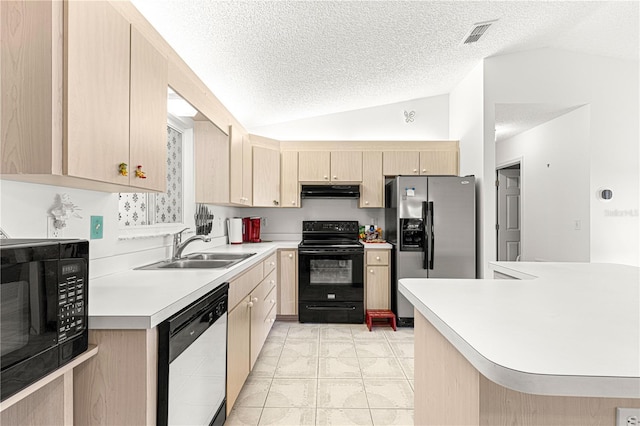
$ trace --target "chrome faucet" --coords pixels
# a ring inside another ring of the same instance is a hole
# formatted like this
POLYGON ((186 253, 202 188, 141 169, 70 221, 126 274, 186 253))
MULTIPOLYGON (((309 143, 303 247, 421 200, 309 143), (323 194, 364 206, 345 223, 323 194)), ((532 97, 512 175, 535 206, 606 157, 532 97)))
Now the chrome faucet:
POLYGON ((184 229, 174 234, 173 239, 173 253, 172 260, 176 260, 181 258, 183 251, 187 245, 194 241, 199 240, 206 242, 210 242, 211 238, 207 236, 203 235, 195 235, 182 242, 182 233, 190 228, 184 228, 184 229))

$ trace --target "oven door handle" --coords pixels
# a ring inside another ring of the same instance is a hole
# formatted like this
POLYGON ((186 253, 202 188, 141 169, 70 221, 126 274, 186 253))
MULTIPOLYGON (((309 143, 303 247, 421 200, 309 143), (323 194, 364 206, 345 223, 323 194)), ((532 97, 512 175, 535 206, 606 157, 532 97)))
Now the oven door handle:
POLYGON ((337 249, 321 249, 319 250, 299 249, 298 252, 299 255, 324 255, 347 254, 364 254, 364 249, 341 249, 335 248, 337 249))
POLYGON ((320 306, 306 305, 305 308, 309 310, 325 311, 332 310, 330 311, 341 310, 356 310, 355 306, 346 307, 338 306, 333 307, 329 306, 320 306))

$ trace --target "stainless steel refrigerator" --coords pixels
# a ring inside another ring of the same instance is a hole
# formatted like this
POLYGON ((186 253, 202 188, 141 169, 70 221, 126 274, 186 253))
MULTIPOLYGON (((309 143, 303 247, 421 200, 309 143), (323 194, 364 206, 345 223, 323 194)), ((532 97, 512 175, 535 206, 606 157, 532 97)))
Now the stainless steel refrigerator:
POLYGON ((404 278, 476 278, 476 222, 475 177, 435 176, 399 176, 386 183, 385 198, 385 224, 387 239, 393 246, 391 295, 392 307, 400 325, 413 326, 413 306, 398 290, 398 280, 404 278))

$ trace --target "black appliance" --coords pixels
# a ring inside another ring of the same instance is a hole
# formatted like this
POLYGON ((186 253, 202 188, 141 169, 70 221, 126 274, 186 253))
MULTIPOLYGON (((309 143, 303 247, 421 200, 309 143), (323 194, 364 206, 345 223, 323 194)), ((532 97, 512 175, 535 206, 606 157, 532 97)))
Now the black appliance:
POLYGON ((4 400, 70 361, 88 348, 88 337, 87 320, 89 243, 84 240, 0 239, 0 400, 4 400))
POLYGON ((360 197, 360 190, 358 185, 301 185, 301 198, 321 198, 356 199, 360 197))
POLYGON ((159 343, 158 368, 157 424, 161 426, 166 425, 189 425, 222 426, 226 420, 227 313, 228 307, 228 283, 224 283, 192 304, 171 317, 158 326, 159 343))
POLYGON ((357 221, 303 221, 302 240, 298 247, 299 269, 298 284, 299 322, 338 323, 362 323, 364 319, 364 248, 359 241, 359 227, 357 221))

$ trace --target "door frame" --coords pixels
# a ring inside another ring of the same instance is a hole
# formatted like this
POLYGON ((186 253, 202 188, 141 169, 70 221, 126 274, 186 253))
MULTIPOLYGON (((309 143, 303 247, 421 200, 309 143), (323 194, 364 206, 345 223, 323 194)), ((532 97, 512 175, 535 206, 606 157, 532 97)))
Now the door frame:
POLYGON ((497 228, 499 211, 498 206, 499 199, 498 188, 495 182, 497 182, 499 178, 498 174, 499 170, 508 168, 518 164, 520 165, 520 224, 521 228, 520 235, 520 258, 522 259, 525 254, 525 247, 524 243, 525 237, 525 233, 524 226, 526 213, 524 192, 525 184, 524 174, 525 160, 523 156, 519 156, 496 164, 494 179, 494 184, 496 197, 495 204, 495 222, 496 226, 495 233, 496 238, 495 251, 496 259, 498 259, 498 230, 497 228))

